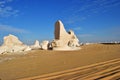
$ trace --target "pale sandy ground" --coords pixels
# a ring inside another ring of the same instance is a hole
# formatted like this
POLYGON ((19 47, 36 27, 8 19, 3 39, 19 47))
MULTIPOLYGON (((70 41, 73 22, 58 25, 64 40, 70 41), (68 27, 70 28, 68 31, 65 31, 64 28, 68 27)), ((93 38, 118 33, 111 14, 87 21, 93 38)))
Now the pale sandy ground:
MULTIPOLYGON (((53 72, 56 72, 63 71, 63 73, 67 70, 67 75, 69 74, 71 75, 67 76, 64 73, 63 76, 53 78, 55 79, 53 80, 65 80, 69 79, 74 80, 91 80, 89 79, 93 80, 96 76, 97 79, 99 79, 101 74, 104 74, 104 76, 109 75, 114 77, 116 74, 116 78, 119 78, 120 76, 119 71, 120 73, 120 45, 109 45, 95 44, 93 45, 82 46, 82 49, 77 51, 51 51, 37 50, 28 52, 28 54, 24 55, 0 55, 0 60, 1 58, 2 62, 0 62, 0 79, 5 80, 25 79, 30 78, 28 77, 34 78, 32 77, 37 76, 39 80, 39 77, 42 75, 50 73, 57 74, 53 72), (113 74, 112 72, 114 72, 115 75, 110 75, 110 73, 113 74), (72 71, 72 73, 70 72, 68 71, 72 71), (87 77, 82 77, 85 76, 87 77), (106 62, 107 61, 109 62, 106 62), (110 67, 111 66, 113 67, 110 67), (91 73, 91 76, 90 75, 91 73)), ((109 80, 107 77, 106 78, 109 80)), ((38 79, 33 79, 36 80, 38 79)), ((58 74, 57 76, 59 76, 58 74)))

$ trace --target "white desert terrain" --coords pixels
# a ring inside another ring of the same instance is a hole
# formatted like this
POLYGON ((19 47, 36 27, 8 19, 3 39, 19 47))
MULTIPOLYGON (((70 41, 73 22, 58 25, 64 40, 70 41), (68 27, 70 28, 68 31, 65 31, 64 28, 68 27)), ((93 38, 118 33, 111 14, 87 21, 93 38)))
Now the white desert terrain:
POLYGON ((33 50, 25 53, 27 53, 28 54, 14 55, 0 55, 0 59, 4 61, 0 62, 0 79, 3 80, 14 80, 18 79, 23 80, 96 80, 119 80, 120 78, 120 45, 118 44, 111 45, 97 44, 92 44, 90 45, 85 45, 81 47, 82 49, 75 51, 60 51, 42 50, 33 50))
POLYGON ((41 43, 37 40, 36 40, 34 45, 29 46, 20 41, 17 37, 13 35, 9 35, 4 37, 4 42, 2 46, 0 46, 0 80, 120 80, 120 44, 118 43, 98 43, 88 43, 81 46, 80 47, 79 41, 77 37, 73 31, 71 29, 68 33, 65 29, 63 24, 59 19, 55 24, 55 28, 54 35, 55 37, 52 42, 45 40, 41 43))

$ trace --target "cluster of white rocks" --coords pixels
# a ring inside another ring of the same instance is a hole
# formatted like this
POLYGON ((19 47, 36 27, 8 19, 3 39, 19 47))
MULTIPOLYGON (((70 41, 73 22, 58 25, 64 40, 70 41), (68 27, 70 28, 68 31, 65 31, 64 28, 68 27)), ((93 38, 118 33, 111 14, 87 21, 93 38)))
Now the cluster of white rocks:
POLYGON ((66 31, 63 24, 59 19, 55 24, 55 29, 54 33, 55 39, 51 42, 50 42, 46 40, 41 43, 40 44, 38 40, 35 41, 34 45, 29 46, 24 44, 15 36, 10 34, 9 35, 4 37, 4 41, 2 45, 1 47, 0 45, 0 54, 11 53, 15 53, 27 51, 39 49, 46 50, 50 49, 55 50, 76 50, 80 49, 79 45, 80 47, 79 41, 77 37, 73 31, 71 30, 68 32, 66 32, 66 31))
POLYGON ((48 42, 47 41, 45 41, 42 43, 41 44, 43 45, 40 45, 38 40, 36 40, 34 45, 29 46, 22 43, 16 36, 9 34, 9 35, 4 37, 4 41, 2 45, 1 47, 0 45, 0 54, 5 54, 16 53, 16 54, 20 52, 30 51, 31 50, 40 49, 47 50, 47 49, 48 42), (45 42, 46 42, 47 42, 46 44, 45 42))

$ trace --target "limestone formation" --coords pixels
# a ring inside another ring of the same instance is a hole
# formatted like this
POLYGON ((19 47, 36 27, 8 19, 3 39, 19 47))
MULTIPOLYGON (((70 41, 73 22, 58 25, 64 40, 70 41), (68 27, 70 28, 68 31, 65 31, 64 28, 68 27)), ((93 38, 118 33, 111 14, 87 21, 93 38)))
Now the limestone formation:
POLYGON ((46 40, 42 42, 41 45, 41 49, 46 50, 48 50, 49 43, 50 42, 46 40))
POLYGON ((71 29, 68 33, 65 29, 63 23, 59 20, 55 23, 55 27, 54 36, 55 38, 50 44, 49 41, 45 41, 47 40, 43 41, 40 45, 39 42, 40 41, 36 40, 34 45, 30 46, 24 45, 16 36, 9 34, 9 35, 4 37, 4 42, 2 46, 0 46, 0 54, 5 53, 10 53, 17 52, 28 51, 34 49, 41 49, 46 50, 50 49, 57 50, 76 50, 80 49, 79 41, 77 37, 73 31, 71 29))
POLYGON ((31 49, 40 49, 41 47, 38 40, 36 40, 34 44, 34 45, 31 46, 31 49))
POLYGON ((24 51, 28 51, 32 50, 29 46, 25 48, 24 51))
POLYGON ((22 43, 16 36, 9 34, 9 35, 4 37, 4 42, 2 46, 0 48, 0 54, 4 53, 8 53, 19 52, 23 51, 28 47, 22 43))
POLYGON ((55 24, 55 28, 54 35, 55 39, 53 40, 51 44, 52 44, 53 50, 56 49, 56 51, 59 47, 59 51, 61 48, 61 50, 65 50, 65 47, 67 51, 68 50, 72 48, 72 50, 74 46, 74 49, 78 47, 79 45, 79 41, 77 37, 71 29, 68 33, 65 29, 63 24, 59 19, 55 24))
POLYGON ((3 47, 4 46, 10 46, 19 45, 23 45, 23 44, 16 36, 9 34, 9 36, 5 36, 4 39, 3 47))

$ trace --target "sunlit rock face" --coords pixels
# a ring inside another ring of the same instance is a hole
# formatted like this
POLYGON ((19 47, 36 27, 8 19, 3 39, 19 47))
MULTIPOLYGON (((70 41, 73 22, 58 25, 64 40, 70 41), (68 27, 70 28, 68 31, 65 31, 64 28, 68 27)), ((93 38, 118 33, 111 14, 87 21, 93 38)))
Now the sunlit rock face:
POLYGON ((36 40, 34 44, 35 45, 30 46, 31 49, 40 49, 41 48, 40 44, 38 40, 36 40))
POLYGON ((23 44, 16 36, 9 34, 9 35, 4 37, 4 41, 3 46, 10 46, 19 45, 23 45, 23 44))
POLYGON ((28 51, 32 50, 32 47, 31 49, 28 45, 24 50, 24 51, 28 51))
POLYGON ((2 46, 0 48, 0 54, 5 53, 10 53, 17 52, 22 52, 23 51, 28 47, 22 43, 16 36, 9 34, 9 35, 4 37, 4 42, 2 46))
POLYGON ((49 41, 45 40, 41 43, 41 49, 46 50, 48 50, 49 41))
POLYGON ((8 53, 21 52, 25 51, 29 51, 33 49, 41 49, 46 50, 50 49, 57 50, 76 50, 80 49, 79 45, 79 41, 77 37, 73 31, 71 29, 68 33, 65 29, 63 24, 59 19, 55 24, 55 28, 54 35, 55 39, 50 43, 50 42, 46 40, 44 41, 40 44, 39 45, 39 41, 37 40, 36 40, 34 45, 30 46, 28 46, 24 44, 15 36, 10 34, 9 35, 4 37, 4 42, 2 46, 0 46, 0 54, 8 53))
POLYGON ((79 48, 77 48, 79 45, 79 40, 78 39, 72 30, 71 29, 68 33, 65 29, 63 24, 59 19, 55 24, 55 29, 54 34, 55 38, 52 42, 51 45, 52 43, 53 50, 57 50, 57 49, 61 50, 65 49, 63 50, 71 50, 75 49, 75 50, 79 48))

